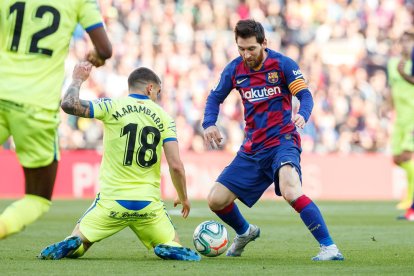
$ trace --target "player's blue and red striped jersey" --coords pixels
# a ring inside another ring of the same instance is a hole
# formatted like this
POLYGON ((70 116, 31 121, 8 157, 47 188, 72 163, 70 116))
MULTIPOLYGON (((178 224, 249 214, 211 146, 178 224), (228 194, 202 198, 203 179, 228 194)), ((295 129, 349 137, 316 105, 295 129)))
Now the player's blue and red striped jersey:
POLYGON ((208 97, 205 110, 203 125, 204 129, 215 124, 218 116, 219 106, 225 99, 233 89, 237 90, 241 96, 244 107, 245 131, 245 138, 240 150, 247 153, 254 153, 260 150, 280 145, 281 141, 293 139, 296 145, 300 148, 300 137, 292 120, 292 96, 304 91, 310 96, 306 98, 308 110, 298 110, 307 122, 313 105, 313 100, 305 82, 303 76, 297 63, 290 58, 270 49, 266 49, 268 55, 263 64, 261 69, 257 71, 250 69, 243 61, 242 57, 236 58, 226 66, 221 75, 219 83, 212 90, 208 97))

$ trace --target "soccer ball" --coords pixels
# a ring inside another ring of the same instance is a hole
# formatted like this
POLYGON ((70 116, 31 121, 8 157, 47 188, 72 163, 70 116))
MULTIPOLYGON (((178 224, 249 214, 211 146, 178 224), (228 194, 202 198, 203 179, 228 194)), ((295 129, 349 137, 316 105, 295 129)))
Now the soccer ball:
POLYGON ((227 230, 224 225, 216 221, 211 220, 209 221, 205 221, 199 224, 196 228, 193 235, 193 242, 196 249, 199 253, 205 256, 212 257, 218 256, 225 252, 228 247, 229 243, 229 239, 227 230))

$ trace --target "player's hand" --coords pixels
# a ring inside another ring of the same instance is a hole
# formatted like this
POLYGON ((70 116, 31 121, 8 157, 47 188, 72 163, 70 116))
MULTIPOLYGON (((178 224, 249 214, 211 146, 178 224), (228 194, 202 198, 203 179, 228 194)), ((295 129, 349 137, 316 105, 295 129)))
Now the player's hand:
POLYGON ((88 61, 96 67, 99 67, 104 65, 105 64, 105 60, 100 57, 98 53, 94 50, 91 50, 86 56, 86 60, 88 61))
POLYGON ((86 61, 82 61, 75 66, 72 77, 73 80, 78 80, 82 82, 84 82, 89 76, 92 69, 92 64, 86 61))
POLYGON ((219 130, 217 126, 214 125, 209 127, 204 130, 204 136, 203 134, 204 139, 204 143, 207 149, 208 148, 216 149, 220 146, 223 139, 219 130))
POLYGON ((175 207, 180 204, 182 204, 182 209, 181 211, 183 218, 187 218, 190 212, 191 207, 190 203, 188 199, 182 201, 177 197, 174 201, 174 207, 175 207))
POLYGON ((294 124, 298 127, 302 129, 303 129, 306 123, 305 120, 302 115, 298 114, 296 114, 293 119, 294 124))

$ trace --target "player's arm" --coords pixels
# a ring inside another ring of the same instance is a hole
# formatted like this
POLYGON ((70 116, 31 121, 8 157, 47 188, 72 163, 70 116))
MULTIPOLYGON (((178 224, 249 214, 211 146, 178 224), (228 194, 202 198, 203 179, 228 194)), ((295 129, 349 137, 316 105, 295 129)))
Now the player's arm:
POLYGON ((95 49, 87 54, 86 59, 95 66, 97 67, 101 66, 105 64, 105 60, 110 58, 112 55, 112 46, 110 42, 106 32, 103 26, 89 30, 88 33, 89 37, 90 37, 95 49))
POLYGON ((404 80, 405 80, 411 84, 414 84, 414 76, 412 76, 406 73, 405 72, 404 70, 407 59, 404 59, 404 58, 400 60, 397 67, 398 72, 404 80))
POLYGON ((388 92, 384 94, 385 99, 384 100, 385 108, 387 111, 395 109, 394 108, 394 101, 392 95, 393 80, 393 76, 392 63, 390 62, 388 62, 387 66, 387 70, 386 72, 388 85, 385 87, 387 87, 386 91, 388 92))
POLYGON ((296 96, 300 103, 300 105, 298 113, 294 115, 293 120, 294 124, 300 128, 304 127, 310 116, 314 105, 313 98, 304 79, 299 67, 296 62, 286 56, 283 69, 286 81, 288 88, 292 95, 296 96))
POLYGON ((78 116, 87 118, 91 118, 90 105, 89 101, 79 99, 79 94, 80 88, 83 82, 88 78, 92 68, 92 64, 88 62, 80 62, 75 66, 72 77, 72 81, 70 85, 66 91, 64 95, 61 103, 61 107, 66 113, 78 116))
POLYGON ((185 171, 184 166, 182 162, 179 153, 178 141, 174 140, 166 141, 163 145, 164 151, 169 168, 170 175, 174 186, 177 192, 178 197, 180 202, 175 202, 174 205, 175 207, 178 203, 182 203, 182 215, 185 219, 187 217, 190 211, 190 203, 188 199, 187 193, 185 171))
POLYGON ((294 116, 293 121, 298 127, 303 128, 308 120, 312 111, 314 103, 313 98, 308 88, 304 89, 303 89, 296 94, 296 96, 298 99, 300 103, 300 105, 298 113, 294 116))
POLYGON ((222 136, 217 126, 215 125, 218 117, 220 104, 224 101, 229 94, 233 88, 233 84, 232 77, 234 70, 234 66, 231 62, 223 71, 220 77, 219 83, 211 91, 207 98, 202 126, 204 129, 204 133, 203 135, 205 144, 208 148, 209 144, 213 149, 220 144, 222 140, 222 136))

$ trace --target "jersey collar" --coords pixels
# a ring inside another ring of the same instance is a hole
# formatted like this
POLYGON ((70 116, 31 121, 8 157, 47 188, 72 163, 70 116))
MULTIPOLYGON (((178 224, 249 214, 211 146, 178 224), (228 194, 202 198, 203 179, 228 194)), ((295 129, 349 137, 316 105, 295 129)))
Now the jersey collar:
POLYGON ((129 94, 129 96, 134 98, 141 99, 149 99, 149 97, 145 95, 139 94, 129 94))

